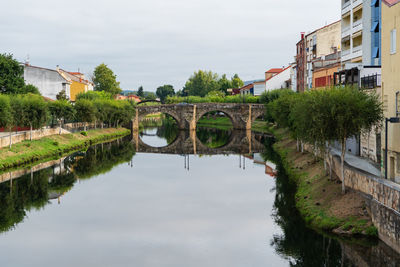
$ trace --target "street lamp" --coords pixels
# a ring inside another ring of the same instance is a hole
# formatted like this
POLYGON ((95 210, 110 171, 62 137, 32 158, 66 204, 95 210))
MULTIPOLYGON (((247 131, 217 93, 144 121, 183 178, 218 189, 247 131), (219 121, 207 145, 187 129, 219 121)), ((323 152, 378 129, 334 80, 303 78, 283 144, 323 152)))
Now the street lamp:
POLYGON ((388 179, 387 175, 388 161, 388 123, 400 123, 400 118, 398 117, 393 117, 391 118, 386 118, 385 121, 385 179, 388 179))

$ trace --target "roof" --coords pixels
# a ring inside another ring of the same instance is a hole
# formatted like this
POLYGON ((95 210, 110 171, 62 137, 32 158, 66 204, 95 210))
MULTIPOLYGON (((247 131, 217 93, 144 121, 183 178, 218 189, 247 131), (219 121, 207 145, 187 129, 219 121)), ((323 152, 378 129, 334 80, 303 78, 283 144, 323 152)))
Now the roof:
POLYGON ((341 20, 336 21, 334 22, 319 28, 307 34, 306 33, 306 37, 310 35, 315 33, 316 32, 325 28, 333 25, 337 23, 341 22, 341 20))
POLYGON ((288 67, 280 69, 282 70, 277 73, 266 80, 267 81, 275 77, 282 72, 283 72, 288 69, 292 67, 294 65, 292 64, 288 66, 288 67))
POLYGON ((23 63, 22 65, 23 65, 25 69, 27 67, 34 68, 47 71, 55 72, 59 74, 66 82, 70 83, 70 82, 67 78, 62 75, 56 70, 51 69, 47 68, 40 67, 36 66, 31 66, 33 65, 23 63))
POLYGON ((395 5, 400 2, 400 0, 383 0, 383 1, 386 5, 391 6, 395 5))
POLYGON ((241 90, 239 91, 246 90, 250 89, 254 87, 253 83, 246 85, 238 89, 241 90))
POLYGON ((282 69, 284 68, 273 68, 265 72, 268 73, 279 73, 284 70, 282 69))
MULTIPOLYGON (((59 69, 60 74, 65 77, 68 81, 69 80, 75 81, 81 83, 90 84, 92 83, 87 80, 83 79, 82 78, 78 76, 73 74, 73 72, 69 72, 62 69, 59 69)), ((81 73, 80 75, 82 75, 81 73)))
POLYGON ((265 83, 266 80, 261 80, 263 81, 257 81, 253 83, 255 84, 265 83))

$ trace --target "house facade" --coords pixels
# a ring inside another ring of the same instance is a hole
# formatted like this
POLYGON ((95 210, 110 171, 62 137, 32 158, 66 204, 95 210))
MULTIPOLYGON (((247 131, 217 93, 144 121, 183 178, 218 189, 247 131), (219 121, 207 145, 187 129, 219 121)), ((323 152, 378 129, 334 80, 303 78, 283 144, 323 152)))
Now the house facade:
POLYGON ((337 21, 316 30, 306 35, 306 69, 305 73, 306 77, 306 88, 309 89, 313 88, 313 61, 319 58, 324 57, 333 53, 337 53, 340 49, 341 41, 341 21, 337 21))
POLYGON ((335 83, 334 80, 335 75, 339 70, 341 66, 341 59, 340 52, 338 52, 322 57, 316 58, 318 59, 313 60, 312 65, 313 72, 312 73, 313 86, 312 89, 319 89, 334 86, 335 83))
POLYGON ((63 90, 65 90, 67 96, 69 96, 71 91, 71 82, 60 74, 57 70, 55 70, 34 66, 28 64, 24 64, 24 79, 26 84, 30 84, 36 86, 39 90, 42 96, 55 100, 58 93, 59 93, 63 90))
POLYGON ((304 92, 305 90, 306 84, 305 79, 306 81, 306 73, 305 75, 306 69, 306 55, 305 48, 306 44, 305 33, 301 33, 301 39, 296 45, 296 82, 297 82, 296 86, 297 92, 304 92))
POLYGON ((93 91, 93 83, 92 83, 85 79, 84 74, 77 72, 69 72, 58 68, 57 70, 64 78, 70 82, 70 90, 69 97, 70 101, 75 101, 78 94, 83 93, 90 91, 93 91))
MULTIPOLYGON (((381 54, 382 58, 382 92, 384 115, 387 118, 396 117, 400 116, 400 52, 400 38, 397 37, 397 32, 400 28, 400 0, 382 0, 382 50, 381 54)), ((396 123, 389 123, 388 128, 388 171, 388 178, 398 183, 400 182, 400 124, 396 123)), ((382 154, 386 152, 384 150, 385 146, 385 129, 382 129, 382 154)))
POLYGON ((266 91, 270 91, 276 89, 292 88, 291 87, 291 79, 292 69, 294 66, 294 64, 289 66, 286 68, 282 69, 281 68, 279 73, 275 73, 273 76, 269 76, 269 77, 265 82, 265 89, 266 91))

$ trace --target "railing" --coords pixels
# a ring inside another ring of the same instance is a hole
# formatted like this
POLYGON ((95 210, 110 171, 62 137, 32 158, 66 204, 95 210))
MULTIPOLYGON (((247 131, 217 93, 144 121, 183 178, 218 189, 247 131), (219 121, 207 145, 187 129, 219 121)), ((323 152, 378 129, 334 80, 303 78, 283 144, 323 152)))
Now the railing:
POLYGON ((353 28, 354 28, 361 25, 362 23, 362 19, 360 19, 354 22, 353 23, 353 28))
POLYGON ((371 75, 365 76, 361 78, 361 88, 366 89, 373 89, 379 86, 381 86, 381 75, 379 74, 375 74, 371 75))
POLYGON ((351 51, 349 50, 351 49, 346 49, 348 50, 343 50, 341 51, 341 55, 342 57, 345 56, 349 55, 351 51))
POLYGON ((342 5, 342 9, 344 9, 350 6, 351 2, 351 0, 350 0, 346 2, 342 5))
POLYGON ((357 46, 353 47, 353 53, 357 52, 362 50, 362 45, 357 46))
POLYGON ((350 31, 351 27, 350 25, 346 26, 342 28, 342 33, 344 33, 348 31, 350 31))

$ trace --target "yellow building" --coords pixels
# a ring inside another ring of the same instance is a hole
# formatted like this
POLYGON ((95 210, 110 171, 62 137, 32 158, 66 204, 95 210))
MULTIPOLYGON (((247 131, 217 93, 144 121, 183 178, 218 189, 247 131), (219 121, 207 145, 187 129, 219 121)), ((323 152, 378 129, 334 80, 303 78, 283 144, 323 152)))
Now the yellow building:
MULTIPOLYGON (((397 38, 397 29, 400 29, 400 0, 383 0, 382 9, 382 91, 384 112, 385 118, 398 117, 400 114, 400 105, 396 105, 396 101, 400 104, 400 38, 397 38)), ((389 123, 388 132, 388 178, 399 183, 400 181, 400 124, 389 123)), ((382 142, 383 154, 385 147, 385 135, 383 131, 382 136, 382 142)))
POLYGON ((74 101, 76 100, 76 96, 80 93, 84 93, 88 91, 92 91, 93 89, 93 83, 92 83, 85 79, 84 75, 82 73, 76 72, 68 72, 64 70, 60 69, 58 69, 58 71, 64 78, 70 82, 70 93, 69 97, 70 101, 74 101))

